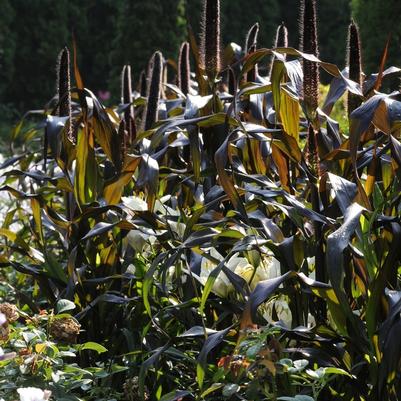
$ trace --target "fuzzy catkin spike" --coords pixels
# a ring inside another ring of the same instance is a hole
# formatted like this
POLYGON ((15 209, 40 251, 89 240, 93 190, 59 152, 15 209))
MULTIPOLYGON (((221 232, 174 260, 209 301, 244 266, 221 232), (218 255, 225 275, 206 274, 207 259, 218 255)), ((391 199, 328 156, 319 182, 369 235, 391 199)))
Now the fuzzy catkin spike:
POLYGON ((163 57, 161 51, 156 51, 153 55, 151 59, 149 71, 149 77, 147 91, 147 102, 146 107, 144 111, 144 131, 148 130, 157 122, 158 118, 158 104, 160 99, 163 68, 163 57))
POLYGON ((244 50, 246 55, 247 54, 248 54, 253 46, 257 46, 258 37, 259 33, 259 23, 255 23, 249 30, 246 37, 244 50))
POLYGON ((220 56, 220 11, 220 0, 203 0, 202 26, 201 43, 201 58, 202 66, 209 78, 214 79, 219 72, 221 63, 220 56))
POLYGON ((70 140, 75 141, 72 137, 71 120, 72 120, 71 97, 70 70, 70 56, 68 48, 64 47, 59 54, 58 60, 57 77, 57 89, 58 93, 59 103, 58 115, 61 117, 69 117, 68 130, 67 135, 70 140))
POLYGON ((282 47, 288 47, 288 30, 283 21, 277 28, 275 42, 274 46, 275 48, 282 47))
MULTIPOLYGON (((247 73, 247 77, 246 78, 248 82, 255 82, 257 81, 258 71, 258 66, 256 63, 253 68, 247 73)), ((249 54, 253 53, 257 50, 256 45, 256 43, 249 48, 249 54)))
MULTIPOLYGON (((288 47, 288 31, 283 21, 277 28, 276 33, 274 44, 273 43, 273 48, 284 47, 288 47)), ((271 78, 273 67, 274 62, 275 60, 275 56, 272 56, 271 59, 269 74, 269 78, 271 78)), ((286 57, 285 53, 283 56, 286 57)))
MULTIPOLYGON (((260 24, 256 23, 250 28, 246 37, 245 46, 245 54, 250 54, 256 51, 257 47, 257 42, 259 31, 259 25, 260 24)), ((258 75, 258 68, 256 64, 247 74, 246 76, 246 80, 250 82, 256 82, 256 79, 258 75)))
POLYGON ((130 145, 135 138, 136 134, 135 124, 134 109, 132 105, 133 99, 132 92, 131 69, 130 65, 124 65, 122 72, 122 77, 121 81, 122 85, 121 91, 122 103, 126 105, 129 104, 124 113, 124 118, 125 126, 127 130, 127 138, 126 143, 130 145))
POLYGON ((178 85, 181 91, 186 95, 190 92, 190 61, 189 56, 190 46, 188 42, 183 42, 180 48, 178 64, 178 85))
MULTIPOLYGON (((315 55, 317 58, 319 56, 317 30, 316 5, 316 0, 301 0, 301 25, 300 36, 301 40, 300 47, 303 52, 315 55)), ((303 70, 304 74, 303 95, 308 117, 310 120, 318 107, 319 95, 319 68, 317 64, 303 59, 303 70)))
MULTIPOLYGON (((348 30, 347 62, 347 66, 349 67, 349 78, 357 83, 362 86, 362 69, 361 48, 359 32, 358 26, 356 25, 354 21, 351 21, 348 30)), ((359 96, 349 93, 348 96, 348 116, 357 108, 361 105, 362 101, 359 96)))

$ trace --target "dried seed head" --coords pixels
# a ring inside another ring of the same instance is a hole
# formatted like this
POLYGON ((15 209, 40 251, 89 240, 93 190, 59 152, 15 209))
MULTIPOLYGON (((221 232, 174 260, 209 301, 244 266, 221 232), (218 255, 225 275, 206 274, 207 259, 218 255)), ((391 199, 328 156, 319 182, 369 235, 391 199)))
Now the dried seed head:
POLYGON ((51 321, 49 330, 50 334, 54 339, 68 343, 76 343, 78 336, 80 331, 81 325, 74 320, 75 319, 68 317, 63 318, 55 319, 51 321))
MULTIPOLYGON (((349 69, 349 78, 354 81, 361 85, 362 85, 362 69, 361 48, 359 32, 358 26, 356 25, 354 21, 351 21, 348 30, 347 62, 347 65, 349 69)), ((362 101, 359 96, 349 93, 348 96, 348 116, 357 108, 361 105, 362 101)))
POLYGON ((58 58, 57 71, 57 91, 59 100, 59 104, 58 115, 61 117, 69 117, 68 129, 67 134, 68 138, 74 142, 76 141, 72 136, 72 131, 71 127, 72 123, 71 96, 70 69, 70 56, 68 48, 64 47, 59 54, 58 58))
MULTIPOLYGON (((317 31, 316 4, 316 0, 301 0, 301 13, 300 26, 301 30, 300 35, 301 40, 300 47, 303 52, 317 56, 319 56, 317 31)), ((319 95, 319 68, 317 64, 303 59, 304 84, 303 89, 303 94, 305 106, 308 117, 310 120, 318 107, 319 95)))
POLYGON ((148 130, 157 122, 158 118, 158 106, 160 98, 161 92, 161 88, 163 68, 163 57, 161 52, 157 50, 153 55, 150 62, 149 75, 147 93, 147 103, 144 112, 144 130, 148 130))
POLYGON ((213 80, 219 72, 221 60, 220 59, 220 0, 203 0, 202 28, 201 41, 201 58, 202 66, 208 76, 213 80))
POLYGON ((248 54, 253 46, 257 46, 258 37, 259 31, 259 23, 255 23, 249 30, 247 34, 244 49, 245 54, 248 54))
POLYGON ((122 103, 126 105, 131 104, 124 110, 124 120, 128 135, 126 143, 130 145, 135 138, 136 132, 134 110, 132 104, 133 100, 132 91, 131 69, 130 65, 125 65, 122 70, 121 85, 121 93, 122 103))
POLYGON ((190 92, 190 64, 189 53, 190 47, 188 42, 184 42, 181 46, 179 54, 178 67, 178 85, 181 91, 186 95, 190 92))

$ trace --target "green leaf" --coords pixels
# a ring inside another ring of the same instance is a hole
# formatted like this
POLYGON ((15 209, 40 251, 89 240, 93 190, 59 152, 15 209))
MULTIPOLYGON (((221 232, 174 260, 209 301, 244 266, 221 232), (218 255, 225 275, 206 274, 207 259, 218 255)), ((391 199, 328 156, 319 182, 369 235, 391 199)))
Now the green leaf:
POLYGON ((228 398, 231 397, 240 390, 240 386, 238 384, 232 383, 224 386, 222 393, 223 396, 228 398))
POLYGON ((78 347, 79 351, 87 350, 91 350, 95 351, 99 354, 107 352, 108 350, 103 346, 102 345, 95 342, 87 342, 79 346, 78 347))
POLYGON ((220 389, 224 386, 224 383, 214 383, 200 395, 202 396, 200 397, 204 398, 208 395, 220 389))
POLYGON ((76 305, 71 301, 66 299, 62 299, 57 302, 56 309, 58 314, 63 313, 63 312, 75 309, 76 305))

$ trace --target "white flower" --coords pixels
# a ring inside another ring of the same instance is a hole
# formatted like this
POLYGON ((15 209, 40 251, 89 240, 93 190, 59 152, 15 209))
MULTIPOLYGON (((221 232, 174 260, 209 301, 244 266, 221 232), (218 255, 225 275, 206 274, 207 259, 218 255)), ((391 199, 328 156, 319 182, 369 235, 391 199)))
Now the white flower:
POLYGON ((271 300, 267 302, 264 307, 263 317, 271 324, 275 323, 275 320, 273 318, 273 308, 274 306, 278 320, 285 324, 286 327, 291 328, 292 324, 292 314, 287 301, 283 296, 271 300))
POLYGON ((236 265, 234 269, 230 267, 234 272, 248 282, 249 285, 252 291, 259 282, 270 279, 275 278, 281 275, 280 266, 280 262, 273 257, 269 257, 262 262, 256 269, 250 264, 246 258, 242 258, 238 257, 234 258, 235 254, 230 260, 231 264, 236 263, 236 265))
MULTIPOLYGON (((245 280, 253 290, 260 281, 274 278, 280 275, 280 263, 275 258, 270 257, 262 263, 256 268, 250 264, 247 258, 239 256, 236 252, 226 263, 226 267, 245 280)), ((220 272, 215 281, 212 290, 215 294, 225 298, 234 288, 227 276, 222 272, 220 272)), ((210 274, 218 266, 207 258, 202 258, 201 267, 201 271, 199 279, 200 282, 205 285, 210 274)), ((219 261, 221 261, 225 258, 214 248, 210 248, 210 255, 219 261)))
POLYGON ((172 221, 170 219, 169 224, 171 230, 181 238, 183 238, 185 231, 186 227, 187 226, 183 223, 172 221))
POLYGON ((125 205, 131 209, 135 211, 147 211, 148 209, 147 203, 142 199, 138 197, 134 196, 130 196, 132 197, 122 197, 122 200, 125 205))
MULTIPOLYGON (((233 287, 230 281, 226 275, 222 272, 220 272, 215 281, 212 288, 212 292, 221 297, 226 297, 233 287)), ((201 270, 199 280, 203 285, 205 285, 210 275, 217 265, 208 259, 203 256, 201 264, 201 270)), ((214 248, 210 248, 210 256, 220 261, 224 259, 222 255, 214 248)))
POLYGON ((127 235, 127 239, 129 244, 135 251, 139 253, 143 252, 146 246, 148 245, 152 245, 156 242, 156 238, 153 234, 152 230, 147 230, 143 228, 144 229, 138 230, 131 230, 127 235))
POLYGON ((174 216, 178 217, 181 215, 180 214, 179 210, 176 210, 170 207, 165 204, 167 202, 171 199, 171 195, 167 195, 157 200, 156 199, 154 210, 155 213, 160 213, 161 215, 174 216))
POLYGON ((20 401, 46 401, 50 399, 51 393, 49 390, 42 390, 38 388, 30 387, 26 387, 28 388, 19 388, 17 391, 20 397, 20 401))
POLYGON ((2 313, 0 313, 0 326, 4 325, 7 321, 7 320, 6 316, 2 313))

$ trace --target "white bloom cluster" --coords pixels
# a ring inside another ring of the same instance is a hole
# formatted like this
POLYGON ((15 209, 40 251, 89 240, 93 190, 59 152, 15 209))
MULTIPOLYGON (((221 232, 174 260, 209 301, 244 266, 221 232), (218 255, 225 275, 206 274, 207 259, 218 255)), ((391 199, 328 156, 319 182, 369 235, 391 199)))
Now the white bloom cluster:
MULTIPOLYGON (((236 253, 226 263, 226 267, 245 280, 253 290, 260 281, 271 279, 280 275, 280 263, 273 257, 268 257, 256 268, 250 264, 247 258, 241 257, 236 253)), ((215 294, 224 297, 234 290, 234 287, 224 272, 220 272, 215 281, 212 290, 215 294)), ((203 285, 205 285, 212 271, 216 268, 216 264, 211 261, 208 258, 204 257, 202 259, 199 280, 203 285)), ((214 248, 211 248, 209 252, 211 257, 220 261, 224 260, 223 256, 214 248)))
MULTIPOLYGON (((137 253, 149 252, 157 240, 156 235, 163 232, 157 232, 149 228, 142 227, 139 229, 135 229, 130 231, 127 236, 128 242, 137 253)), ((180 212, 164 204, 172 197, 166 196, 155 202, 154 212, 166 217, 171 217, 174 219, 168 219, 168 223, 169 227, 178 237, 182 238, 185 231, 185 224, 173 220, 180 218, 180 212)), ((130 210, 138 212, 148 210, 148 205, 142 198, 135 196, 121 198, 123 202, 130 210)))
POLYGON ((17 391, 20 397, 20 401, 46 401, 50 399, 51 393, 49 390, 42 390, 38 388, 32 387, 28 387, 26 388, 21 388, 17 389, 17 391))

